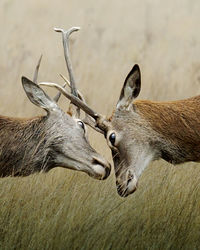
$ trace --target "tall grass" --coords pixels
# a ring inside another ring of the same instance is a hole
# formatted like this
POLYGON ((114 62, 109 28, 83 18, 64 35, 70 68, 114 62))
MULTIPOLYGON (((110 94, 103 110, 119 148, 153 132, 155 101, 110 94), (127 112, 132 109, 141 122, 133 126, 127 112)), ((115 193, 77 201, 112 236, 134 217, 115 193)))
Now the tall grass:
POLYGON ((0 228, 2 249, 198 249, 200 241, 199 237, 200 221, 200 201, 199 197, 200 187, 200 170, 193 163, 190 167, 183 166, 176 169, 161 162, 158 164, 153 164, 145 173, 140 182, 140 186, 137 192, 126 199, 121 198, 116 194, 113 177, 104 182, 95 181, 82 174, 78 175, 66 170, 56 170, 46 175, 42 174, 32 176, 25 178, 6 178, 0 180, 2 189, 0 195, 1 207, 0 228))
MULTIPOLYGON (((200 93, 200 53, 199 12, 200 4, 198 0, 171 0, 167 1, 149 0, 139 1, 135 0, 85 1, 73 0, 65 1, 29 0, 31 1, 1 0, 0 5, 0 28, 1 32, 0 47, 0 88, 0 114, 28 118, 41 112, 29 102, 22 89, 20 81, 21 75, 32 76, 35 65, 41 53, 44 55, 39 78, 43 80, 60 81, 56 73, 66 73, 60 36, 52 31, 54 26, 67 28, 73 25, 80 25, 83 29, 73 37, 71 45, 74 69, 79 88, 84 94, 89 104, 102 114, 110 114, 119 95, 123 80, 134 63, 140 63, 142 74, 142 89, 140 98, 159 100, 180 99, 200 93)), ((114 173, 105 181, 96 181, 84 174, 64 169, 56 169, 47 174, 37 174, 22 178, 4 178, 0 180, 0 249, 199 249, 200 241, 200 164, 186 164, 174 167, 163 161, 158 161, 149 166, 140 179, 138 191, 124 199, 117 196, 114 173)), ((103 137, 89 130, 91 144, 101 153, 111 160, 110 152, 103 137)), ((62 97, 60 104, 66 110, 66 100, 62 97)))

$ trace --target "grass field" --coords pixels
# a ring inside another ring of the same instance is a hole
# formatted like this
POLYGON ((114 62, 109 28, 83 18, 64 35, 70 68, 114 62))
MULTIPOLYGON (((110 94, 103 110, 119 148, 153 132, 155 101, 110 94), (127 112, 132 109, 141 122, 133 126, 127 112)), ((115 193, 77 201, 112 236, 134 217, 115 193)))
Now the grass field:
MULTIPOLYGON (((20 79, 23 74, 30 78, 33 74, 34 68, 41 53, 43 57, 39 79, 61 82, 58 73, 66 74, 60 34, 53 32, 53 27, 61 27, 82 26, 81 31, 73 35, 71 48, 75 74, 79 88, 84 94, 89 104, 102 114, 110 115, 119 95, 125 77, 134 63, 139 63, 142 73, 142 90, 139 98, 159 100, 174 100, 192 96, 200 93, 200 48, 199 17, 200 3, 196 0, 169 1, 149 0, 137 1, 128 0, 124 1, 116 0, 94 2, 90 0, 83 1, 73 0, 46 1, 2 0, 0 4, 0 27, 1 31, 0 48, 0 101, 0 114, 21 117, 31 117, 43 113, 28 101, 22 88, 20 79)), ((192 163, 177 166, 173 166, 163 161, 156 161, 147 168, 140 179, 138 189, 135 193, 124 199, 117 195, 114 173, 105 181, 97 181, 84 174, 60 168, 55 169, 46 174, 37 174, 22 178, 0 178, 0 249, 200 249, 200 165, 192 163)), ((103 137, 90 130, 90 142, 102 154, 111 161, 110 152, 103 137)), ((60 106, 66 109, 68 104, 63 97, 60 102, 60 106)), ((56 93, 50 90, 50 95, 56 93)))

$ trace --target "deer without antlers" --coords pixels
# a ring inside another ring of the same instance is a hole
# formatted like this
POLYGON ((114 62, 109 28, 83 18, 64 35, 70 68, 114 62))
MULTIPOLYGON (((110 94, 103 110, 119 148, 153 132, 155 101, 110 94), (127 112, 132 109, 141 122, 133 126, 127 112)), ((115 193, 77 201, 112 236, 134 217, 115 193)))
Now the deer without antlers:
MULTIPOLYGON (((199 119, 200 115, 200 96, 193 97, 188 99, 168 102, 157 102, 145 100, 134 101, 140 92, 141 84, 141 75, 139 65, 135 65, 126 78, 115 110, 112 116, 108 119, 96 112, 88 106, 86 107, 77 100, 72 101, 87 113, 93 118, 93 128, 97 128, 103 132, 106 138, 112 153, 115 170, 117 190, 120 196, 126 197, 137 189, 138 178, 146 167, 150 162, 161 158, 172 164, 178 164, 190 161, 200 162, 200 123, 199 119)), ((65 96, 72 99, 64 91, 62 87, 54 86, 58 89, 61 89, 65 96)))
MULTIPOLYGON (((35 70, 34 79, 35 83, 25 77, 22 77, 22 84, 25 92, 31 102, 48 112, 46 116, 36 117, 29 119, 22 119, 0 116, 0 135, 1 139, 0 150, 0 177, 11 176, 26 176, 35 172, 44 171, 46 172, 53 168, 58 166, 75 170, 82 171, 97 179, 106 179, 110 172, 110 164, 90 146, 86 136, 86 130, 84 123, 79 118, 78 112, 73 113, 72 117, 60 109, 54 100, 51 99, 37 83, 36 85, 38 73, 41 58, 35 70)), ((71 65, 69 54, 68 41, 71 33, 78 28, 72 28, 66 32, 62 30, 63 34, 64 51, 67 65, 71 65)), ((72 68, 68 67, 72 86, 72 96, 78 96, 73 75, 72 68)), ((60 98, 57 95, 56 99, 60 98)))

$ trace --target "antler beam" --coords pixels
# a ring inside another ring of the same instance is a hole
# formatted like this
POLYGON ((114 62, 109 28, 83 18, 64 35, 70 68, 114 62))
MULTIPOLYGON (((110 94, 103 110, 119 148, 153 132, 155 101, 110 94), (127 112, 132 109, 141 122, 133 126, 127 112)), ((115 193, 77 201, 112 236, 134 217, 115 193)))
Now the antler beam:
POLYGON ((79 27, 73 27, 66 31, 60 28, 55 28, 53 29, 57 32, 61 32, 62 33, 62 37, 64 50, 64 54, 67 67, 69 74, 70 81, 71 85, 71 93, 76 96, 78 96, 77 90, 76 88, 75 79, 74 77, 72 65, 69 54, 69 37, 71 34, 72 33, 79 30, 81 28, 79 27))
POLYGON ((39 85, 51 87, 53 87, 57 89, 66 97, 75 105, 81 109, 96 120, 101 116, 93 110, 86 104, 83 102, 77 97, 72 94, 68 93, 65 89, 58 84, 57 83, 47 82, 40 82, 39 85))

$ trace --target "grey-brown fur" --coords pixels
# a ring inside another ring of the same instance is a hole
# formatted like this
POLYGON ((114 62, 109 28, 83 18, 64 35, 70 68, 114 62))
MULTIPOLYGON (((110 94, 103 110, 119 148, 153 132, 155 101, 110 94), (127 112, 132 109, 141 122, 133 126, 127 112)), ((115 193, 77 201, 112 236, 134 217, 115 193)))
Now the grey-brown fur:
POLYGON ((71 117, 60 109, 54 101, 50 99, 40 87, 26 78, 22 78, 23 87, 27 95, 32 102, 46 110, 48 115, 44 116, 28 119, 18 119, 0 116, 0 177, 11 176, 26 176, 38 171, 48 171, 57 166, 83 171, 95 178, 102 179, 106 178, 110 172, 110 164, 94 150, 90 145, 87 140, 84 129, 79 125, 79 121, 71 117))
POLYGON ((55 165, 54 162, 54 157, 51 151, 52 151, 50 146, 51 142, 49 135, 53 139, 54 136, 52 132, 46 133, 49 129, 47 117, 38 117, 28 120, 17 119, 0 116, 0 136, 1 140, 0 149, 0 176, 2 177, 10 175, 16 176, 19 175, 28 175, 35 172, 41 171, 42 169, 46 171, 55 165))
MULTIPOLYGON (((77 150, 81 150, 85 149, 80 146, 82 142, 75 136, 73 136, 73 130, 77 130, 76 125, 72 123, 64 112, 57 117, 46 116, 33 118, 28 120, 22 119, 15 119, 0 116, 0 135, 1 139, 0 150, 0 176, 17 175, 28 175, 42 170, 47 171, 63 163, 58 162, 58 155, 70 153, 65 151, 64 146, 67 149, 68 144, 74 144, 75 140, 77 140, 77 150), (72 133, 68 133, 69 129, 72 133)), ((79 136, 83 137, 83 132, 80 127, 80 131, 74 131, 79 132, 79 136)), ((83 141, 87 144, 85 138, 83 141)))

